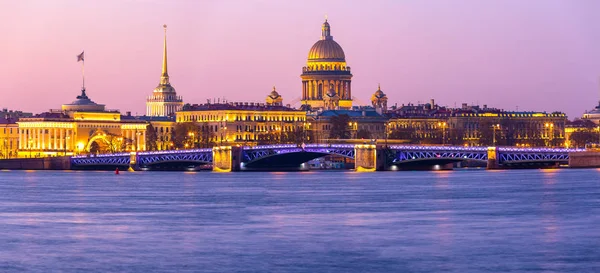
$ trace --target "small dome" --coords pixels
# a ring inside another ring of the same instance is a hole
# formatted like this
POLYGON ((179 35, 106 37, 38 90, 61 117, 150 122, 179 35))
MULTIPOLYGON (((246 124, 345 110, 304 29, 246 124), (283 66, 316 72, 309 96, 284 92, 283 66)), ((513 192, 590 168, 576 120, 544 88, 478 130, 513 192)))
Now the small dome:
POLYGON ((379 84, 378 89, 374 94, 373 96, 376 98, 381 98, 386 97, 385 93, 380 89, 380 85, 379 84))
POLYGON ((81 91, 81 95, 77 96, 75 100, 69 104, 66 104, 62 105, 62 110, 69 111, 103 111, 105 110, 105 106, 101 104, 98 104, 94 102, 86 95, 86 91, 83 87, 81 91))
POLYGON ((270 97, 274 99, 279 98, 280 96, 280 94, 276 91, 276 87, 274 86, 273 85, 273 90, 271 92, 269 96, 270 97))

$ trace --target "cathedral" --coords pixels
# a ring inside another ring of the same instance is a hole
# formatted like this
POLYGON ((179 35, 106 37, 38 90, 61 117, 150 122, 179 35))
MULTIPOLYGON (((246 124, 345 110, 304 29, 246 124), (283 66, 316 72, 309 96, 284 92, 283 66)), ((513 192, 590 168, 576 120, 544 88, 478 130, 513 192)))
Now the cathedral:
POLYGON ((321 39, 315 43, 309 51, 307 63, 305 67, 303 67, 301 76, 302 80, 302 95, 301 100, 304 107, 314 109, 352 109, 351 82, 352 75, 349 68, 346 64, 345 55, 341 46, 335 41, 331 35, 331 30, 330 25, 326 19, 322 26, 322 32, 321 39))
POLYGON ((158 86, 154 90, 152 95, 147 98, 146 107, 147 105, 146 115, 152 117, 158 117, 173 116, 175 112, 181 110, 183 106, 183 101, 181 97, 177 95, 175 90, 169 81, 169 77, 167 67, 167 48, 166 25, 164 25, 165 34, 164 35, 164 45, 161 80, 158 86))

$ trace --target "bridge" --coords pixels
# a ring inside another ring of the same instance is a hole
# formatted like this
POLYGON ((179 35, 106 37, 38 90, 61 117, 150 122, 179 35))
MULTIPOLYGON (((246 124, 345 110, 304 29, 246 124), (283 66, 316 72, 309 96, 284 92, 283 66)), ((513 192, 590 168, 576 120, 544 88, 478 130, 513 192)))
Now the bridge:
POLYGON ((347 158, 354 162, 356 171, 368 171, 414 169, 451 169, 457 161, 476 165, 485 166, 489 169, 554 167, 569 162, 569 153, 581 152, 581 149, 492 147, 432 146, 410 145, 394 145, 388 146, 369 144, 283 144, 277 145, 242 146, 221 146, 204 149, 195 149, 139 152, 80 156, 71 157, 71 165, 73 169, 125 169, 132 168, 138 170, 195 170, 203 168, 219 171, 303 170, 308 168, 307 161, 326 156, 335 156, 347 158))

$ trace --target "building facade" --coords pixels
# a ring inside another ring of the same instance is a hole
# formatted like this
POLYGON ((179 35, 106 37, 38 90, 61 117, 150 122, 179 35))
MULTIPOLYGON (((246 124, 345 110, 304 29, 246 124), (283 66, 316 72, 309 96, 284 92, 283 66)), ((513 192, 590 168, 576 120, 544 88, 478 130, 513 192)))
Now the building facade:
POLYGON ((379 140, 385 140, 387 136, 386 131, 388 119, 386 116, 379 114, 373 107, 364 107, 360 108, 356 107, 351 110, 327 110, 319 112, 315 115, 308 116, 310 134, 313 138, 314 142, 318 143, 323 142, 339 141, 341 139, 352 139, 364 141, 379 140))
POLYGON ((331 35, 331 30, 330 25, 326 20, 322 26, 322 32, 321 39, 315 43, 309 51, 307 63, 305 67, 303 67, 301 76, 302 80, 302 94, 301 98, 302 104, 314 109, 328 108, 329 110, 340 109, 350 109, 352 106, 351 81, 352 76, 349 65, 347 66, 344 52, 341 46, 335 41, 331 35))
POLYGON ((565 132, 566 114, 558 112, 551 113, 541 112, 525 112, 505 111, 493 108, 464 105, 460 108, 449 108, 436 105, 432 99, 431 103, 415 105, 405 105, 390 112, 390 133, 392 138, 404 138, 413 143, 428 144, 446 144, 470 146, 494 146, 492 145, 527 147, 561 147, 566 146, 565 132))
POLYGON ((169 80, 167 65, 167 48, 166 25, 164 25, 165 34, 164 35, 164 46, 162 68, 161 78, 158 86, 154 89, 153 93, 146 101, 146 116, 172 116, 175 112, 180 110, 183 106, 183 101, 181 97, 177 95, 175 90, 169 80))
POLYGON ((175 120, 175 116, 165 117, 156 117, 142 116, 137 119, 145 121, 149 123, 146 138, 147 144, 146 146, 147 150, 171 150, 175 149, 173 138, 174 129, 176 124, 175 120))
POLYGON ((108 153, 126 151, 136 151, 145 150, 146 127, 148 123, 136 119, 130 115, 123 116, 117 110, 106 110, 104 105, 98 104, 89 99, 84 88, 80 96, 72 103, 63 105, 61 110, 54 110, 29 117, 18 119, 18 157, 41 157, 69 155, 91 153, 108 153))
MULTIPOLYGON (((247 102, 245 103, 225 103, 194 105, 185 105, 183 110, 176 113, 176 120, 178 124, 183 123, 194 124, 199 128, 193 132, 190 128, 185 132, 179 132, 184 137, 183 141, 189 146, 202 147, 213 145, 233 145, 237 144, 248 145, 267 143, 288 143, 292 142, 293 135, 302 132, 306 119, 307 112, 283 106, 247 102)), ((176 140, 179 144, 181 148, 181 140, 176 140)), ((177 126, 174 133, 178 134, 177 126)))
POLYGON ((17 157, 18 153, 19 141, 18 124, 16 123, 17 119, 13 118, 4 118, 0 117, 0 158, 5 159, 17 157))

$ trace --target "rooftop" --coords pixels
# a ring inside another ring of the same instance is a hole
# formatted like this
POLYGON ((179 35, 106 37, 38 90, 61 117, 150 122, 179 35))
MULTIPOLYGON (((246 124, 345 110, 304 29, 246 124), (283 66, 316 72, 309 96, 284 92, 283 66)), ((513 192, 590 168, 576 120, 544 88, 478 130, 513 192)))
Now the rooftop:
POLYGON ((184 105, 182 111, 200 111, 223 110, 251 111, 302 111, 297 109, 286 106, 269 105, 262 103, 251 103, 246 102, 242 103, 234 102, 228 103, 212 103, 202 104, 184 105))

